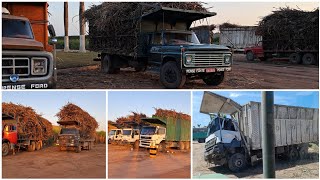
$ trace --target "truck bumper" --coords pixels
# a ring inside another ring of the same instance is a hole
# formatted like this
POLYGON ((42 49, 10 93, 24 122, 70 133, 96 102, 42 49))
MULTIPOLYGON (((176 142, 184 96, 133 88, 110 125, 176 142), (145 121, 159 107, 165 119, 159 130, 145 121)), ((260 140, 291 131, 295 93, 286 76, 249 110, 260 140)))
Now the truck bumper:
POLYGON ((61 143, 56 143, 57 146, 64 147, 78 147, 79 145, 80 144, 72 143, 67 143, 59 144, 61 143))
POLYGON ((56 82, 55 82, 53 77, 47 80, 40 80, 42 81, 35 80, 19 81, 15 83, 9 82, 2 82, 2 89, 52 89, 56 87, 56 82))
POLYGON ((190 74, 205 73, 212 73, 219 72, 230 71, 233 69, 230 67, 225 67, 213 68, 215 67, 209 68, 209 67, 207 68, 186 68, 185 70, 186 74, 190 74))
POLYGON ((218 165, 224 165, 226 162, 226 155, 225 150, 222 144, 216 144, 218 145, 214 145, 212 149, 208 151, 205 151, 204 156, 205 161, 218 165))

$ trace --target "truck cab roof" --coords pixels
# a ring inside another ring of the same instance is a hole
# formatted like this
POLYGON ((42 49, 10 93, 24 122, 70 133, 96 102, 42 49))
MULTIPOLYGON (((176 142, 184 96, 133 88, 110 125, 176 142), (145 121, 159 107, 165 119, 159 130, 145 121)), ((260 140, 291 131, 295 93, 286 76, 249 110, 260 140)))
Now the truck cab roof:
POLYGON ((2 14, 2 18, 9 19, 21 20, 25 21, 29 21, 29 19, 25 17, 21 16, 16 16, 8 14, 2 14))

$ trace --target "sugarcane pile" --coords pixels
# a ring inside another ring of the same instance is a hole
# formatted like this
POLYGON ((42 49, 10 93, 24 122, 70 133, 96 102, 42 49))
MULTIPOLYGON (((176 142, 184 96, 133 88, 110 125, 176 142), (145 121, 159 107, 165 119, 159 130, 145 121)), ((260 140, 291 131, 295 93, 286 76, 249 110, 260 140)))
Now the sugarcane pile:
POLYGON ((58 117, 59 121, 76 121, 80 123, 80 128, 79 126, 80 134, 83 137, 94 137, 96 129, 98 128, 98 124, 97 122, 89 113, 82 109, 78 106, 72 103, 67 103, 66 105, 62 107, 58 113, 55 115, 58 117))
POLYGON ((105 50, 119 54, 134 55, 136 53, 138 46, 140 26, 140 20, 139 22, 141 16, 160 7, 166 7, 207 12, 206 8, 203 7, 203 3, 195 2, 147 2, 143 3, 135 2, 105 2, 101 4, 93 6, 85 12, 85 17, 89 23, 89 47, 91 50, 98 51, 105 50))
POLYGON ((154 112, 156 113, 152 115, 159 118, 167 119, 165 118, 169 118, 180 119, 191 121, 191 117, 190 115, 179 112, 177 112, 174 110, 170 110, 159 108, 154 108, 156 112, 154 112))
POLYGON ((126 126, 126 123, 137 123, 135 124, 140 125, 142 123, 141 120, 142 118, 146 118, 147 117, 146 114, 142 113, 138 113, 138 112, 131 111, 131 114, 126 116, 119 117, 116 119, 116 123, 121 126, 124 127, 126 126))
POLYGON ((297 9, 292 9, 288 8, 281 8, 275 11, 271 14, 262 18, 260 22, 256 33, 263 36, 263 43, 264 49, 269 50, 277 49, 284 50, 295 50, 314 49, 318 50, 319 46, 319 9, 310 12, 297 9))
POLYGON ((13 118, 17 120, 17 126, 20 128, 17 128, 19 134, 24 136, 27 138, 32 138, 36 139, 43 140, 49 139, 52 135, 53 133, 52 129, 52 125, 48 120, 44 118, 40 115, 36 113, 34 109, 30 107, 12 103, 8 103, 2 103, 2 113, 5 114, 12 116, 13 118))
POLYGON ((227 22, 226 22, 224 23, 223 23, 219 25, 219 29, 230 28, 239 28, 243 26, 240 25, 227 22))

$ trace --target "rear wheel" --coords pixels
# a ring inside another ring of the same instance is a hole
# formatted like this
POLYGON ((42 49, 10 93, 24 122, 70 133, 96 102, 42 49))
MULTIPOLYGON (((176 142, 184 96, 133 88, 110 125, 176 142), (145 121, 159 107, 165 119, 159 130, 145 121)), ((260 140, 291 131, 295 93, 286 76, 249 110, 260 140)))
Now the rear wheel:
POLYGON ((310 65, 315 64, 315 56, 314 55, 310 53, 307 53, 303 55, 302 59, 302 63, 306 65, 310 65))
POLYGON ((166 150, 166 145, 164 141, 162 141, 159 145, 158 149, 160 153, 161 152, 165 152, 166 150))
POLYGON ((2 143, 2 156, 7 156, 8 155, 10 150, 9 145, 8 143, 2 143))
POLYGON ((253 61, 254 59, 254 55, 252 51, 248 51, 246 54, 246 59, 249 61, 253 61))
POLYGON ((80 153, 81 151, 81 146, 77 146, 79 147, 76 147, 76 153, 80 153))
POLYGON ((203 81, 208 85, 212 86, 216 86, 222 83, 224 79, 224 72, 218 72, 220 73, 215 73, 205 74, 202 78, 203 81))
POLYGON ((239 172, 244 169, 247 165, 247 162, 244 155, 240 153, 236 153, 234 154, 230 157, 230 158, 228 162, 228 166, 231 171, 235 172, 239 172))
POLYGON ((185 145, 183 141, 182 143, 180 140, 179 144, 179 148, 180 150, 184 150, 185 149, 185 145))
POLYGON ((163 85, 167 88, 173 89, 176 88, 180 88, 185 84, 186 80, 186 75, 182 73, 182 72, 178 67, 175 61, 170 61, 168 62, 167 62, 163 65, 162 66, 160 72, 160 79, 163 85))
POLYGON ((41 149, 41 145, 39 141, 37 143, 36 141, 35 148, 36 150, 40 150, 41 149))
POLYGON ((298 152, 299 154, 299 159, 306 159, 308 154, 308 146, 304 146, 300 148, 298 152))
POLYGON ((29 144, 27 149, 30 153, 31 152, 35 151, 36 147, 36 145, 34 141, 33 140, 30 144, 30 146, 29 144))
POLYGON ((297 53, 292 53, 291 55, 290 53, 289 60, 292 64, 300 64, 301 62, 301 55, 297 53))
POLYGON ((107 55, 105 55, 101 62, 101 67, 102 71, 108 73, 108 74, 112 74, 116 73, 120 71, 120 68, 114 68, 113 65, 114 67, 113 62, 111 56, 107 55))
POLYGON ((291 147, 291 149, 289 151, 288 157, 290 161, 294 161, 298 160, 299 156, 299 153, 296 147, 291 147))
POLYGON ((139 148, 139 140, 136 140, 134 143, 134 147, 133 148, 138 150, 139 148))

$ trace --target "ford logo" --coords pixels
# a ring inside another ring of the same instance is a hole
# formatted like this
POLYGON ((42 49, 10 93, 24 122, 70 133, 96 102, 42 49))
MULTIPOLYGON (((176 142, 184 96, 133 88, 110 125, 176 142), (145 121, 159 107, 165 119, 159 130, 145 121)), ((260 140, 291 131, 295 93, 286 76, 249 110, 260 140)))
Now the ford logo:
POLYGON ((19 80, 19 76, 17 74, 14 74, 10 75, 10 81, 14 83, 18 81, 19 80))

